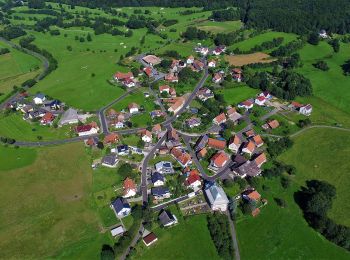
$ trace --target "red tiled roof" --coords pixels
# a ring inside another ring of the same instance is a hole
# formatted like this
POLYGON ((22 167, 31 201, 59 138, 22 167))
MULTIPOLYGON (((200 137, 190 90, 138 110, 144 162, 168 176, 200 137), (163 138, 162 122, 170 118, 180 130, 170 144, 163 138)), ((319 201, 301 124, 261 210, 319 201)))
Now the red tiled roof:
POLYGON ((221 114, 216 117, 215 118, 214 120, 218 123, 220 123, 218 124, 222 123, 226 121, 226 117, 224 113, 221 114))
POLYGON ((124 180, 123 187, 123 188, 125 191, 130 190, 136 190, 136 185, 133 180, 128 177, 124 180))
POLYGON ((254 152, 255 148, 255 144, 251 141, 249 141, 249 142, 245 144, 244 148, 251 152, 251 153, 254 152))
POLYGON ((198 152, 199 156, 203 158, 203 156, 204 158, 207 153, 207 150, 208 149, 204 148, 202 149, 198 152))
POLYGON ((215 165, 219 167, 223 167, 226 162, 227 162, 229 158, 224 152, 221 152, 217 153, 213 156, 211 160, 212 160, 215 165))
POLYGON ((274 129, 278 127, 279 127, 279 122, 276 120, 271 120, 273 121, 269 121, 268 124, 272 129, 274 129))
POLYGON ((214 139, 213 138, 209 138, 208 141, 208 146, 216 149, 223 149, 221 150, 225 149, 226 145, 226 141, 214 139))
POLYGON ((150 67, 146 67, 145 69, 144 67, 144 71, 146 75, 150 77, 152 74, 152 69, 150 67))
POLYGON ((253 129, 249 130, 244 133, 247 137, 251 137, 255 135, 255 133, 253 129))
POLYGON ((258 157, 254 158, 256 159, 254 160, 257 165, 257 166, 261 166, 262 164, 266 162, 267 158, 266 160, 266 156, 265 153, 261 153, 258 157))
POLYGON ((154 241, 158 239, 157 238, 156 236, 152 231, 151 233, 144 237, 143 240, 146 245, 148 245, 154 241))
POLYGON ((119 72, 118 72, 113 76, 119 80, 123 80, 128 78, 132 78, 133 76, 132 72, 125 73, 119 72))
POLYGON ((47 112, 42 118, 42 121, 47 122, 47 123, 52 121, 56 118, 55 117, 51 112, 47 112))
POLYGON ((260 210, 261 209, 257 208, 256 209, 251 212, 253 213, 251 213, 253 217, 255 217, 260 214, 260 210))
POLYGON ((255 191, 251 191, 247 196, 252 200, 253 200, 257 201, 260 200, 261 196, 258 192, 254 190, 255 191))
POLYGON ((77 126, 76 128, 76 132, 80 133, 83 132, 87 132, 91 130, 92 128, 92 126, 90 125, 83 125, 81 126, 77 126))
POLYGON ((107 135, 106 135, 104 139, 104 142, 105 144, 110 143, 116 143, 120 139, 118 134, 116 133, 111 133, 107 135))
POLYGON ((192 174, 191 176, 191 173, 187 179, 188 184, 190 184, 190 185, 196 182, 196 181, 200 181, 201 179, 199 175, 197 174, 192 174))
POLYGON ((253 137, 253 141, 255 142, 256 146, 260 146, 263 145, 264 142, 263 141, 260 135, 257 135, 253 137))
POLYGON ((237 112, 236 110, 237 109, 233 107, 227 110, 227 114, 228 116, 237 112))
POLYGON ((236 135, 232 137, 231 136, 230 143, 231 144, 233 143, 237 146, 239 146, 241 142, 240 138, 236 135))
POLYGON ((135 103, 130 103, 128 106, 129 109, 135 108, 139 108, 139 105, 135 103))
POLYGON ((161 92, 166 91, 170 91, 170 86, 168 85, 161 85, 163 86, 159 86, 159 91, 161 92))

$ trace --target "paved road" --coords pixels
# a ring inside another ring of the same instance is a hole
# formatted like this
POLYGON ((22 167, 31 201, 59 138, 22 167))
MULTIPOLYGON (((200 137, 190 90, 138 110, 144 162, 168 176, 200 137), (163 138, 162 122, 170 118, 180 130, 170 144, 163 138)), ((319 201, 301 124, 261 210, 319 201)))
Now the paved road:
POLYGON ((136 234, 128 248, 124 251, 120 258, 120 260, 122 260, 126 259, 127 256, 130 252, 131 248, 135 247, 136 244, 140 238, 141 238, 144 231, 144 228, 142 224, 142 220, 138 230, 137 234, 136 234))
POLYGON ((228 211, 226 211, 226 214, 229 220, 230 226, 230 230, 233 244, 234 250, 234 255, 235 255, 234 259, 236 260, 240 260, 240 256, 238 244, 236 232, 234 224, 235 223, 231 220, 230 215, 228 211))

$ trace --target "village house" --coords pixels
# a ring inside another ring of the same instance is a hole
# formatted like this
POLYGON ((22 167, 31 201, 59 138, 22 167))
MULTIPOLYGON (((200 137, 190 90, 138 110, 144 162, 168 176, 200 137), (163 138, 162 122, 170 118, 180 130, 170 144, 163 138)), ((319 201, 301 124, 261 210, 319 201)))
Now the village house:
POLYGON ((41 119, 40 123, 43 125, 52 125, 53 121, 55 120, 55 116, 50 112, 47 112, 41 119))
POLYGON ((192 164, 192 159, 190 155, 182 149, 175 147, 170 150, 171 154, 178 162, 182 167, 185 167, 191 164, 192 164))
POLYGON ((186 178, 185 185, 188 187, 192 188, 194 190, 198 190, 201 185, 202 185, 198 170, 191 170, 189 173, 188 177, 186 178))
POLYGON ((124 190, 123 194, 123 198, 129 198, 135 196, 137 192, 137 188, 135 182, 131 179, 127 177, 124 181, 123 184, 123 190, 124 190))
POLYGON ((93 146, 97 146, 97 145, 99 141, 98 137, 91 137, 85 140, 84 141, 86 146, 93 147, 93 146))
POLYGON ((171 106, 169 107, 168 111, 174 113, 174 114, 178 113, 185 103, 185 99, 183 97, 179 97, 175 103, 171 106))
POLYGON ((111 207, 114 211, 118 218, 122 218, 128 216, 131 212, 131 208, 129 203, 123 198, 118 198, 111 203, 111 207))
POLYGON ((201 119, 196 117, 192 117, 186 120, 186 122, 187 126, 190 128, 192 128, 197 127, 201 125, 201 119))
POLYGON ((160 173, 163 174, 170 174, 174 173, 174 171, 172 163, 167 161, 162 161, 155 164, 155 170, 160 173))
POLYGON ((57 100, 51 100, 53 101, 48 101, 44 102, 44 104, 45 108, 55 111, 57 111, 61 109, 62 105, 61 101, 57 100))
POLYGON ((220 124, 226 123, 227 119, 226 118, 225 113, 222 113, 213 119, 213 123, 217 125, 222 125, 220 124))
POLYGON ((144 244, 148 247, 150 246, 158 240, 158 239, 154 233, 152 232, 148 234, 149 235, 144 236, 142 240, 143 240, 144 244))
POLYGON ((148 55, 142 58, 142 60, 150 66, 154 66, 160 64, 162 60, 158 57, 154 55, 148 55))
POLYGON ((263 96, 259 96, 255 98, 255 104, 259 105, 260 106, 264 106, 266 101, 268 100, 263 96))
POLYGON ((245 132, 244 131, 244 135, 248 138, 251 138, 255 136, 255 133, 253 129, 251 129, 245 132))
POLYGON ((253 177, 260 175, 261 171, 261 170, 256 164, 254 161, 246 161, 246 162, 242 164, 238 167, 234 168, 233 171, 234 175, 235 175, 241 178, 244 178, 248 176, 253 177))
POLYGON ((127 87, 128 88, 134 87, 136 84, 135 80, 131 78, 126 78, 128 79, 124 79, 122 82, 123 86, 127 87))
POLYGON ((173 83, 177 83, 179 81, 178 76, 177 76, 173 73, 170 73, 166 74, 164 79, 165 81, 173 83))
POLYGON ((114 154, 111 154, 107 155, 103 157, 101 162, 102 166, 104 166, 110 168, 115 168, 117 165, 119 161, 116 155, 114 154))
POLYGON ((241 141, 239 137, 236 135, 235 135, 231 137, 229 142, 228 149, 230 149, 232 152, 237 153, 241 145, 241 141))
POLYGON ((146 75, 150 78, 151 77, 153 77, 153 71, 151 67, 145 67, 143 70, 146 75))
POLYGON ((280 124, 279 123, 275 118, 274 120, 272 120, 267 123, 270 128, 273 129, 278 128, 280 124))
POLYGON ((124 156, 129 155, 129 146, 124 144, 122 145, 118 145, 116 148, 116 153, 121 156, 124 156))
POLYGON ((228 119, 235 123, 236 122, 242 118, 242 115, 236 111, 237 110, 233 107, 229 108, 227 111, 227 115, 228 119))
POLYGON ((192 70, 196 72, 199 72, 203 70, 205 66, 206 65, 202 62, 198 60, 195 60, 192 65, 192 70))
POLYGON ((213 50, 212 54, 213 52, 213 55, 219 56, 220 55, 226 51, 226 47, 224 46, 218 46, 213 50))
POLYGON ((158 187, 155 187, 151 188, 151 193, 154 198, 154 199, 159 200, 163 199, 170 198, 171 194, 170 193, 169 188, 162 186, 158 187))
POLYGON ((40 93, 38 93, 38 95, 37 93, 33 99, 33 102, 37 105, 42 105, 45 100, 46 100, 46 96, 44 94, 40 93))
POLYGON ((165 116, 164 112, 163 112, 160 110, 154 110, 150 112, 150 115, 152 119, 161 117, 165 116))
POLYGON ((117 81, 123 81, 127 79, 133 79, 134 77, 132 73, 133 72, 122 73, 124 72, 117 72, 116 74, 115 72, 114 79, 117 81))
POLYGON ((77 124, 79 122, 79 118, 78 115, 77 110, 70 108, 66 111, 65 111, 60 120, 58 124, 60 126, 66 125, 69 124, 77 124))
POLYGON ((206 148, 202 148, 204 149, 199 150, 197 153, 198 158, 204 158, 207 154, 208 152, 206 148))
POLYGON ((140 131, 142 141, 146 143, 151 143, 152 141, 152 133, 146 129, 140 131))
POLYGON ((301 114, 306 116, 310 116, 312 112, 312 106, 311 104, 307 104, 307 105, 300 107, 299 112, 301 114))
POLYGON ((226 147, 226 141, 224 140, 220 140, 212 138, 209 138, 207 143, 208 147, 218 150, 224 150, 226 147))
POLYGON ((212 79, 213 83, 218 84, 222 82, 223 80, 223 75, 220 73, 215 73, 212 79))
POLYGON ((320 29, 319 36, 320 37, 324 39, 328 38, 329 37, 327 33, 323 28, 321 31, 320 29))
POLYGON ((154 172, 151 177, 151 180, 154 187, 156 187, 163 186, 165 183, 165 179, 163 175, 158 172, 154 172))
POLYGON ((114 144, 118 142, 119 142, 120 138, 118 134, 116 133, 109 133, 111 134, 107 134, 104 138, 104 144, 114 144))
POLYGON ((263 146, 264 143, 260 135, 255 135, 252 139, 252 140, 256 146, 256 147, 260 147, 263 146))
POLYGON ((157 125, 154 125, 152 129, 152 133, 156 134, 157 135, 161 133, 162 133, 162 129, 160 124, 155 124, 157 125))
POLYGON ((252 155, 253 154, 255 150, 255 146, 254 142, 250 141, 249 141, 245 143, 242 149, 242 152, 246 153, 250 155, 252 155))
POLYGON ((189 64, 193 64, 194 60, 194 58, 192 55, 188 57, 186 63, 189 64))
POLYGON ((99 129, 98 125, 94 122, 92 122, 89 124, 78 126, 76 126, 75 129, 76 133, 80 136, 83 136, 97 134, 99 130, 99 129))
POLYGON ((124 227, 120 225, 121 226, 116 227, 112 229, 111 230, 111 235, 114 237, 121 235, 125 232, 125 231, 124 227))
POLYGON ((195 151, 197 152, 203 149, 207 145, 209 137, 207 136, 209 135, 204 135, 200 137, 197 141, 195 147, 195 151))
POLYGON ((259 96, 263 97, 267 100, 272 99, 273 96, 267 91, 265 91, 261 93, 260 92, 259 96))
POLYGON ((250 189, 245 191, 242 193, 242 198, 248 201, 252 201, 255 202, 259 201, 261 199, 261 195, 255 190, 254 189, 250 189))
POLYGON ((253 109, 254 104, 251 100, 247 100, 245 101, 244 101, 238 104, 238 108, 243 108, 247 110, 251 109, 252 107, 253 109))
POLYGON ((225 212, 229 203, 229 201, 223 189, 218 185, 216 183, 205 189, 205 194, 208 201, 212 210, 216 211, 220 211, 225 212))
POLYGON ((201 46, 199 46, 195 48, 195 52, 199 53, 203 56, 206 56, 209 52, 209 48, 201 46))
POLYGON ((265 153, 262 153, 258 155, 254 160, 255 164, 256 162, 257 167, 261 168, 262 165, 267 162, 267 159, 265 153))
POLYGON ((158 218, 160 223, 163 227, 168 227, 174 225, 178 223, 178 221, 175 215, 173 215, 170 211, 166 210, 162 210, 158 218))
POLYGON ((223 151, 216 153, 211 159, 210 168, 215 171, 216 171, 222 168, 228 163, 229 159, 229 156, 224 152, 223 151))
POLYGON ((214 60, 210 60, 208 63, 208 67, 213 68, 217 67, 216 66, 216 61, 214 60))
POLYGON ((239 68, 234 68, 231 73, 232 76, 234 80, 238 81, 236 82, 241 82, 243 77, 242 70, 239 68))
POLYGON ((132 103, 128 105, 129 112, 132 114, 137 113, 139 112, 139 108, 140 108, 138 104, 134 103, 132 103))
POLYGON ((209 89, 205 87, 201 88, 200 88, 197 93, 197 97, 202 101, 204 102, 205 101, 211 98, 214 98, 214 93, 209 89))

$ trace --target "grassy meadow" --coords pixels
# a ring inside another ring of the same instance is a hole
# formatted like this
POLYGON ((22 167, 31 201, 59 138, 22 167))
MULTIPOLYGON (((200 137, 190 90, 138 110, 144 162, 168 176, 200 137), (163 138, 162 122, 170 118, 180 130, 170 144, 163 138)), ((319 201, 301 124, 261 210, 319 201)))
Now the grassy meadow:
POLYGON ((341 224, 349 226, 350 222, 349 216, 350 210, 350 206, 347 202, 350 198, 348 191, 350 183, 349 172, 350 174, 350 163, 348 159, 350 151, 350 137, 349 132, 333 129, 311 129, 294 138, 295 143, 292 149, 281 155, 280 159, 286 163, 294 165, 297 169, 297 173, 294 180, 300 185, 304 185, 306 180, 316 179, 320 180, 324 180, 335 186, 337 190, 337 197, 333 202, 333 206, 329 214, 332 219, 341 224))
POLYGON ((241 102, 253 97, 258 93, 258 89, 249 88, 248 86, 244 85, 239 85, 241 86, 237 86, 229 88, 222 88, 215 90, 216 95, 217 94, 222 94, 227 104, 232 105, 236 105, 241 102))
POLYGON ((1 249, 0 258, 6 259, 13 258, 22 259, 63 258, 98 259, 100 248, 103 243, 112 243, 109 234, 99 232, 102 224, 91 198, 91 190, 93 183, 93 176, 89 160, 82 143, 46 148, 41 148, 37 150, 21 148, 17 150, 10 148, 0 148, 0 153, 6 153, 6 160, 14 161, 25 155, 26 159, 21 168, 14 164, 9 165, 6 169, 0 168, 1 194, 2 199, 0 203, 1 210, 0 217, 0 245, 1 249))

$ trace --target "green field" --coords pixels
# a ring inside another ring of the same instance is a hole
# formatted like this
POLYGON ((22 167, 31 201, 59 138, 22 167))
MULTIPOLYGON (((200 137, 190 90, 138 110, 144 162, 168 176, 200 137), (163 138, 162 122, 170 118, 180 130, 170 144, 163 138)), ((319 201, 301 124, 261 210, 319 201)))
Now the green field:
POLYGON ((295 143, 292 149, 281 156, 281 160, 293 165, 297 168, 297 174, 294 180, 300 185, 304 185, 306 180, 315 179, 327 181, 336 187, 337 191, 337 196, 333 203, 333 206, 328 215, 337 222, 345 225, 350 226, 350 221, 349 217, 350 210, 350 206, 347 202, 350 198, 348 191, 350 180, 349 176, 350 170, 349 154, 350 152, 350 136, 349 132, 333 129, 311 129, 306 132, 294 138, 295 143))
POLYGON ((38 136, 41 136, 43 141, 51 140, 64 139, 72 137, 71 136, 70 126, 65 126, 61 128, 56 129, 52 127, 40 125, 38 122, 34 123, 26 121, 22 119, 22 115, 20 113, 12 114, 8 116, 0 115, 0 136, 4 136, 10 138, 16 139, 18 141, 39 141, 38 136))
POLYGON ((202 22, 196 23, 197 28, 199 29, 213 33, 227 33, 238 30, 239 29, 242 27, 242 22, 240 21, 227 21, 223 22, 209 21, 207 20, 202 22))
POLYGON ((24 167, 33 163, 35 160, 37 156, 37 152, 35 149, 25 148, 17 149, 10 147, 8 147, 0 146, 0 171, 3 171, 15 169, 24 167))
POLYGON ((158 240, 155 244, 148 248, 140 241, 137 247, 137 253, 132 259, 212 259, 219 259, 214 245, 211 239, 207 225, 206 215, 201 215, 190 217, 185 220, 180 220, 178 214, 179 224, 173 227, 164 229, 162 228, 156 228, 153 232, 158 236, 158 240))
POLYGON ((315 96, 325 101, 340 110, 345 112, 350 116, 349 110, 350 108, 350 93, 347 89, 347 87, 350 83, 350 77, 344 76, 341 66, 348 59, 348 55, 350 52, 350 44, 345 44, 341 43, 339 53, 334 53, 330 45, 325 42, 320 42, 318 46, 315 46, 308 44, 299 52, 303 63, 303 67, 297 70, 306 77, 310 79, 313 87, 313 91, 315 96), (315 68, 312 64, 319 60, 323 60, 326 61, 330 69, 325 72, 315 68))
POLYGON ((15 85, 19 86, 25 81, 33 78, 41 72, 40 68, 41 64, 40 60, 29 55, 12 48, 6 44, 0 41, 0 48, 7 48, 11 51, 7 54, 0 55, 0 93, 4 94, 0 96, 0 102, 6 95, 6 94, 10 93, 15 85))
MULTIPOLYGON (((99 233, 101 225, 100 221, 91 199, 92 173, 89 160, 82 143, 55 147, 38 149, 35 160, 35 151, 20 148, 16 150, 7 150, 6 159, 12 161, 28 152, 32 152, 34 159, 27 156, 27 162, 23 163, 22 168, 0 172, 1 191, 0 236, 1 258, 7 259, 11 258, 24 259, 60 258, 81 259, 98 259, 101 244, 111 242, 108 234, 99 233)), ((2 154, 4 148, 0 148, 2 154)))
POLYGON ((259 190, 263 197, 268 200, 267 206, 263 207, 259 216, 255 217, 248 216, 240 217, 236 223, 241 259, 349 259, 349 253, 345 250, 335 245, 328 241, 310 227, 303 218, 302 213, 298 206, 294 201, 293 197, 293 193, 300 186, 296 185, 291 187, 287 191, 282 189, 278 178, 271 181, 265 181, 264 184, 270 188, 270 191, 259 190), (287 203, 287 208, 279 208, 274 201, 274 198, 283 198, 287 203))
POLYGON ((244 85, 235 87, 228 88, 215 90, 215 93, 223 95, 225 100, 227 104, 232 105, 236 105, 241 102, 246 100, 249 98, 254 98, 258 91, 257 89, 250 88, 244 85))
POLYGON ((237 48, 241 50, 242 51, 248 51, 257 45, 259 45, 264 42, 273 40, 274 38, 283 37, 284 39, 283 43, 281 44, 285 44, 294 40, 297 38, 297 35, 288 33, 270 31, 270 32, 263 33, 256 36, 234 44, 229 48, 233 50, 237 48))

